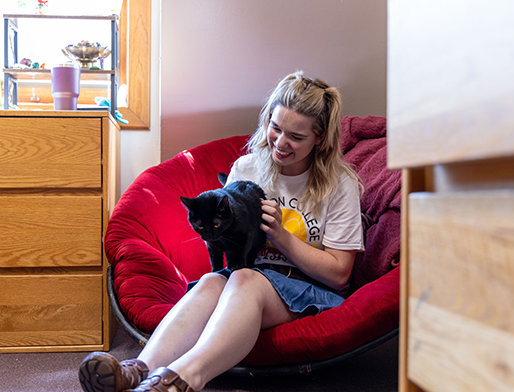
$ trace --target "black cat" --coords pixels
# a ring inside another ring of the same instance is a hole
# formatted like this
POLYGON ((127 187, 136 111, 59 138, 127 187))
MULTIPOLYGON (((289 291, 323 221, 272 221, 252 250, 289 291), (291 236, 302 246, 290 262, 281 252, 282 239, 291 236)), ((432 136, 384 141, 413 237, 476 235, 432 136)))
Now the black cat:
MULTIPOLYGON (((225 254, 228 269, 234 270, 253 267, 258 252, 266 242, 266 235, 260 228, 262 212, 261 199, 265 199, 265 193, 256 183, 249 181, 236 181, 223 188, 203 192, 195 198, 180 197, 183 203, 189 211, 188 219, 193 228, 206 243, 210 257, 212 271, 217 271, 223 269, 223 254, 225 254)), ((219 172, 218 177, 223 186, 226 182, 227 175, 219 172)))

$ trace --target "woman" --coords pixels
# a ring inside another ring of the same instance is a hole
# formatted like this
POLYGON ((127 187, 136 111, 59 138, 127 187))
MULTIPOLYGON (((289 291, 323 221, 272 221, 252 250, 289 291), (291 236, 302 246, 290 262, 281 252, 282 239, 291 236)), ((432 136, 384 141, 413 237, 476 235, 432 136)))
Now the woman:
POLYGON ((262 229, 267 235, 267 244, 260 252, 254 269, 241 269, 230 273, 207 273, 170 311, 156 329, 138 358, 120 362, 107 353, 92 353, 82 363, 79 376, 84 391, 199 391, 212 379, 240 362, 252 350, 261 329, 269 328, 340 305, 344 299, 338 292, 349 279, 356 252, 364 250, 359 201, 360 184, 356 175, 341 159, 340 142, 341 97, 336 89, 317 79, 305 78, 301 71, 285 77, 272 93, 261 113, 259 127, 249 142, 250 154, 237 159, 226 183, 245 179, 257 182, 266 192, 269 200, 262 201, 262 229))

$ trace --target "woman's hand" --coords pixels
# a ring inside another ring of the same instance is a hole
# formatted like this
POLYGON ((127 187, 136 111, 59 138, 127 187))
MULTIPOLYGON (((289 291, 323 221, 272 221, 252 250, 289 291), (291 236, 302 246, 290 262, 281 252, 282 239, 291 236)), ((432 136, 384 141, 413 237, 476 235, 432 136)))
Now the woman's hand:
POLYGON ((268 240, 291 262, 305 273, 317 280, 335 289, 339 290, 345 285, 349 278, 354 262, 356 251, 350 250, 349 251, 332 249, 327 247, 323 250, 312 247, 289 232, 282 225, 282 212, 277 202, 269 200, 262 200, 262 218, 265 223, 261 223, 261 228, 267 235, 268 240))
POLYGON ((273 201, 269 200, 262 200, 262 209, 263 213, 262 218, 267 224, 261 223, 261 228, 267 235, 268 240, 272 242, 276 241, 278 239, 285 234, 287 234, 286 230, 282 227, 282 212, 277 203, 273 201))

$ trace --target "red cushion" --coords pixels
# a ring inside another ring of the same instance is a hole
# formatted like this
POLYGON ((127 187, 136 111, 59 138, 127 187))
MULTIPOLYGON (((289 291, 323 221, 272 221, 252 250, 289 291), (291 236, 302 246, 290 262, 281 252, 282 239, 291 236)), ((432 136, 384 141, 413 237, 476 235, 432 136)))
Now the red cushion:
MULTIPOLYGON (((218 172, 228 173, 233 162, 243 153, 248 136, 237 136, 205 144, 179 154, 174 158, 149 169, 140 175, 121 197, 110 220, 105 240, 105 250, 110 263, 115 266, 115 285, 121 308, 141 331, 150 333, 176 302, 183 296, 186 285, 211 269, 205 244, 191 228, 187 220, 187 213, 180 201, 179 196, 193 197, 206 190, 220 187, 217 177, 218 172)), ((342 144, 346 160, 354 165, 366 186, 366 191, 362 199, 361 209, 372 217, 374 223, 368 231, 365 253, 356 260, 349 289, 350 297, 339 307, 262 332, 257 344, 246 360, 246 364, 268 364, 297 362, 309 359, 325 359, 350 350, 393 329, 398 326, 399 279, 397 267, 399 260, 400 226, 400 172, 386 169, 386 123, 383 117, 370 116, 366 117, 344 117, 342 144)))
POLYGON ((338 307, 327 310, 315 316, 309 316, 277 327, 262 331, 255 346, 243 363, 249 365, 270 365, 327 359, 352 350, 371 340, 384 334, 398 327, 399 303, 399 267, 391 271, 377 280, 362 287, 348 298, 338 307))

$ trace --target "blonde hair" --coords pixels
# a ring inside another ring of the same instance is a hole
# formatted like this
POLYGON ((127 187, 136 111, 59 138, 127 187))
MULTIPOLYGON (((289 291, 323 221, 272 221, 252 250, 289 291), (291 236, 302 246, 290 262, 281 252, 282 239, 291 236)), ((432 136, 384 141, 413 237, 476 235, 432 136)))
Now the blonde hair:
POLYGON ((260 184, 266 192, 272 191, 280 170, 279 166, 273 161, 272 152, 267 140, 267 132, 273 111, 278 105, 303 115, 315 118, 313 130, 317 136, 324 136, 322 142, 313 148, 313 157, 306 189, 299 201, 300 206, 306 206, 307 202, 311 203, 314 215, 319 215, 319 209, 321 202, 325 201, 337 188, 341 174, 345 172, 363 188, 358 176, 352 168, 342 160, 342 153, 340 145, 341 133, 341 116, 342 102, 341 97, 337 89, 318 79, 305 78, 301 70, 285 77, 277 86, 268 99, 261 111, 257 130, 248 142, 249 151, 257 155, 256 171, 261 175, 260 184))

